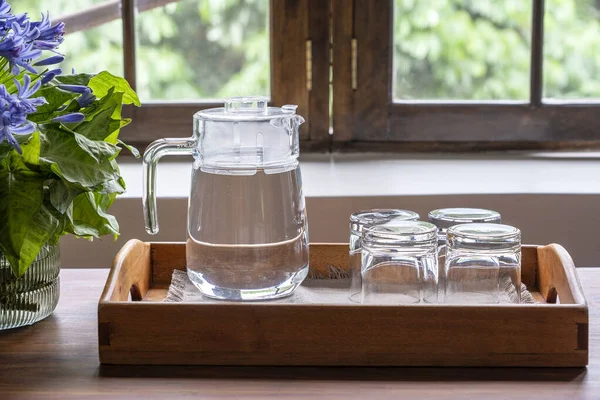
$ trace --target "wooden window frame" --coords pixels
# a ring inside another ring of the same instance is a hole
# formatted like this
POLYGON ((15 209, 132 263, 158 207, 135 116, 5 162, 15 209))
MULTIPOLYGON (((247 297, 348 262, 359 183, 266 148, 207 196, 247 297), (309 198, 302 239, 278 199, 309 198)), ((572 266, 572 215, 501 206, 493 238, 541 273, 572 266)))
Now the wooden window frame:
MULTIPOLYGON (((300 127, 301 147, 306 150, 329 151, 331 140, 329 133, 329 54, 330 50, 329 5, 327 1, 317 0, 270 0, 271 103, 275 105, 298 104, 298 113, 305 117, 307 123, 300 127)), ((186 101, 151 101, 143 103, 141 108, 127 106, 124 110, 124 116, 132 119, 132 123, 122 131, 124 140, 141 148, 162 137, 189 137, 192 132, 192 118, 195 112, 208 108, 221 107, 223 103, 186 101)), ((166 5, 179 0, 110 0, 95 6, 58 19, 66 23, 70 32, 87 29, 120 18, 123 23, 123 44, 124 76, 132 87, 136 89, 136 72, 139 67, 136 63, 136 18, 138 12, 166 5)))
POLYGON ((544 0, 533 0, 532 41, 530 77, 530 99, 526 102, 426 102, 412 101, 394 102, 392 94, 393 0, 351 0, 331 0, 333 17, 333 105, 332 109, 333 131, 333 150, 403 151, 476 150, 505 150, 587 148, 600 146, 600 103, 566 102, 559 104, 544 102, 542 96, 543 32, 544 0))
MULTIPOLYGON (((276 105, 298 104, 298 112, 308 120, 301 128, 301 148, 306 151, 453 151, 600 148, 600 103, 569 102, 559 103, 544 102, 542 97, 543 37, 544 0, 533 0, 532 40, 530 78, 530 100, 521 102, 470 102, 412 101, 394 102, 392 96, 393 0, 270 0, 271 103, 276 105), (330 121, 333 131, 330 135, 330 121)), ((198 110, 221 106, 220 102, 145 102, 141 108, 127 107, 123 113, 134 121, 122 132, 126 140, 140 147, 162 137, 185 137, 191 135, 191 116, 198 110)), ((135 52, 136 35, 135 20, 137 12, 165 5, 178 0, 113 0, 61 19, 75 30, 86 29, 119 18, 123 20, 124 75, 135 89, 137 66, 135 52)))

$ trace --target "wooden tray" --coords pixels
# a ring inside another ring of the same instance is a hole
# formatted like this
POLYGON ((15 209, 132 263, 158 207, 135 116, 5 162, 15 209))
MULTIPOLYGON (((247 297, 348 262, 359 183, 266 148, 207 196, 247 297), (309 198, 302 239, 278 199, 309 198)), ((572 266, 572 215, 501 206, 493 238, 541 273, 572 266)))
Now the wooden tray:
MULTIPOLYGON (((522 280, 541 304, 517 304, 481 306, 425 305, 401 306, 287 304, 269 302, 204 304, 200 303, 163 303, 173 270, 185 268, 185 245, 181 243, 146 243, 131 239, 117 255, 98 306, 99 361, 109 364, 275 365, 346 366, 473 366, 568 367, 585 366, 588 362, 588 309, 572 259, 560 245, 524 246, 522 256, 522 280), (555 304, 558 293, 560 304, 555 304)), ((330 265, 348 268, 348 244, 311 244, 310 268, 325 271, 330 265)))

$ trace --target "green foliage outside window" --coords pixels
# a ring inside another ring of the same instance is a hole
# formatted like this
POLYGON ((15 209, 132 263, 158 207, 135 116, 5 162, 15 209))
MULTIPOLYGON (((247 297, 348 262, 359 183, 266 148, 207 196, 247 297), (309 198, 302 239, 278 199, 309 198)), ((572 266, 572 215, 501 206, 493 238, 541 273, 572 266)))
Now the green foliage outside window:
MULTIPOLYGON (((499 100, 527 100, 529 96, 530 42, 531 32, 531 0, 394 0, 394 98, 401 99, 499 100)), ((270 77, 268 23, 268 0, 183 0, 138 14, 138 34, 137 63, 138 91, 142 100, 167 100, 219 98, 233 95, 252 94, 268 95, 270 77)), ((544 58, 544 96, 558 98, 600 98, 600 0, 546 0, 544 58)), ((68 35, 61 49, 70 55, 67 70, 74 66, 80 72, 93 72, 106 69, 119 73, 123 70, 121 21, 114 21, 91 30, 68 35)), ((55 16, 80 11, 102 0, 19 0, 12 3, 17 12, 47 9, 55 16)))

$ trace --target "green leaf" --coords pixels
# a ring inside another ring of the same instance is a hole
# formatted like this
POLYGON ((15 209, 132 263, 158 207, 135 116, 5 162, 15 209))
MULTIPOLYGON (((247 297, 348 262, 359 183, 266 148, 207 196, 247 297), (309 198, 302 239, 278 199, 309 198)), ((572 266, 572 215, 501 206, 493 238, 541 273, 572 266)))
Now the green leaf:
POLYGON ((49 187, 49 198, 50 202, 55 209, 61 214, 66 213, 68 209, 71 205, 76 196, 82 193, 84 190, 80 188, 65 181, 59 180, 54 180, 49 187))
POLYGON ((76 85, 80 85, 87 86, 94 75, 87 74, 83 74, 67 75, 60 75, 54 78, 62 84, 76 85))
POLYGON ((114 158, 111 162, 113 168, 116 173, 114 179, 105 183, 102 189, 97 190, 97 193, 104 194, 120 194, 124 192, 126 188, 125 180, 120 176, 120 170, 118 164, 114 158))
POLYGON ((23 151, 22 155, 25 162, 34 165, 39 165, 40 145, 40 141, 39 132, 34 132, 27 143, 22 146, 22 151, 23 151))
POLYGON ((65 112, 67 110, 58 111, 59 108, 70 101, 77 98, 79 94, 66 91, 54 86, 51 86, 40 89, 35 93, 35 97, 44 97, 48 104, 43 105, 38 107, 36 112, 28 115, 28 120, 35 122, 42 122, 47 121, 65 112))
POLYGON ((122 105, 123 93, 119 92, 115 93, 115 88, 110 88, 106 94, 91 104, 82 111, 86 117, 86 121, 89 121, 93 118, 99 113, 106 109, 111 108, 115 110, 115 118, 120 118, 120 112, 122 105), (119 105, 119 107, 114 107, 115 105, 119 105))
POLYGON ((48 238, 53 234, 58 225, 58 221, 50 215, 42 205, 43 197, 43 186, 46 176, 30 170, 16 152, 12 153, 0 161, 0 249, 11 265, 15 275, 21 276, 33 261, 48 238))
POLYGON ((114 198, 112 197, 105 198, 102 194, 84 193, 75 198, 73 203, 72 226, 72 233, 79 236, 88 237, 97 237, 109 234, 113 234, 115 241, 119 234, 119 226, 114 216, 107 214, 102 205, 110 204, 114 198))
POLYGON ((121 151, 118 147, 108 143, 89 140, 83 136, 59 127, 57 124, 40 125, 40 138, 41 142, 40 159, 40 165, 67 181, 84 189, 93 191, 102 189, 105 183, 114 181, 118 176, 118 172, 110 161, 121 151))
POLYGON ((90 79, 88 86, 92 89, 93 93, 98 97, 103 97, 108 93, 111 88, 115 88, 115 92, 119 92, 123 93, 123 104, 133 104, 137 106, 141 106, 140 100, 135 92, 124 78, 117 77, 106 71, 104 71, 90 79))
POLYGON ((25 239, 20 254, 17 276, 22 276, 27 270, 44 245, 56 234, 59 233, 59 222, 43 205, 31 221, 28 227, 25 239))
POLYGON ((8 144, 9 143, 5 141, 2 143, 0 143, 0 160, 1 160, 6 157, 13 151, 13 147, 12 146, 8 144))
POLYGON ((120 148, 108 142, 91 140, 80 134, 76 132, 73 132, 74 137, 80 148, 85 151, 94 158, 97 163, 101 163, 105 160, 110 159, 114 159, 120 152, 120 148))
POLYGON ((137 148, 127 144, 120 140, 118 140, 118 143, 126 148, 132 153, 135 158, 139 158, 141 157, 140 153, 137 148))
POLYGON ((61 113, 60 111, 60 115, 62 115, 81 111, 81 107, 78 102, 77 99, 73 99, 61 113))
POLYGON ((120 133, 120 129, 128 125, 131 121, 131 119, 127 118, 120 120, 120 128, 116 130, 109 135, 104 140, 109 143, 116 144, 120 143, 127 147, 123 142, 118 139, 118 137, 120 133))
POLYGON ((73 207, 72 200, 63 213, 59 212, 54 206, 51 202, 50 197, 50 189, 45 188, 44 195, 44 206, 58 221, 58 226, 54 233, 49 237, 48 242, 52 245, 57 244, 61 236, 67 233, 71 228, 72 213, 73 207))
POLYGON ((117 196, 117 193, 111 193, 109 194, 105 194, 97 197, 98 203, 102 210, 107 211, 114 202, 117 196))
MULTIPOLYGON (((91 120, 83 122, 73 128, 74 131, 92 140, 104 141, 115 132, 120 130, 122 124, 120 119, 115 119, 112 117, 118 107, 119 111, 121 107, 120 101, 117 103, 111 104, 105 109, 94 116, 91 120)), ((116 140, 113 141, 109 141, 109 143, 116 144, 116 140)))

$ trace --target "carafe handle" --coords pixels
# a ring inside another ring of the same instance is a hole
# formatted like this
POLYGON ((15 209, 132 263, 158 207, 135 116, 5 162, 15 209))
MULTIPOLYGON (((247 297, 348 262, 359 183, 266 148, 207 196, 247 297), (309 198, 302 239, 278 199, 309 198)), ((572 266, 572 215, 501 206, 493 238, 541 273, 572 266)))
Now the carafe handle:
POLYGON ((143 157, 143 206, 146 231, 150 234, 157 234, 159 230, 159 226, 157 216, 156 191, 156 165, 161 158, 166 155, 192 155, 195 149, 196 141, 192 138, 170 138, 166 139, 160 139, 150 144, 146 150, 143 157))

